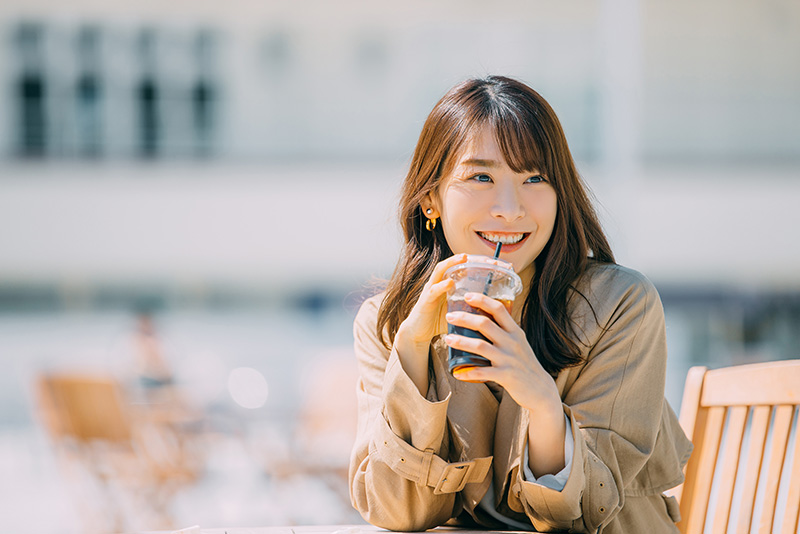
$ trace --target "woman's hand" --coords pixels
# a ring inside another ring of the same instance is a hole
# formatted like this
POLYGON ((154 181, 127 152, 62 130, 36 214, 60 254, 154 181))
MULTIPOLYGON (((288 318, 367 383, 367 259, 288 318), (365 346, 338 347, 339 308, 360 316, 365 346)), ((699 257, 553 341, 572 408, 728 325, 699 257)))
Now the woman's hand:
POLYGON ((467 260, 467 254, 457 254, 438 263, 423 288, 419 298, 406 319, 399 325, 394 342, 403 368, 415 384, 423 396, 427 394, 428 380, 428 364, 429 346, 433 337, 447 331, 447 324, 444 318, 446 307, 445 295, 454 283, 451 279, 443 279, 444 273, 451 267, 467 260))
POLYGON ((482 356, 491 362, 491 367, 477 367, 458 373, 458 378, 465 381, 481 382, 492 381, 503 387, 521 407, 527 409, 530 415, 529 440, 531 468, 537 477, 547 473, 556 473, 564 467, 563 453, 565 424, 563 410, 559 392, 554 380, 542 367, 528 342, 524 332, 516 323, 502 303, 485 295, 469 292, 465 297, 466 303, 487 313, 490 317, 466 312, 449 312, 445 319, 451 324, 481 332, 489 341, 450 334, 445 337, 446 345, 482 356))
POLYGON ((489 317, 467 312, 451 312, 446 315, 446 320, 451 324, 481 332, 489 341, 450 334, 445 339, 446 343, 453 348, 464 350, 484 357, 492 363, 492 367, 477 367, 459 374, 459 379, 479 382, 492 381, 504 387, 520 406, 532 409, 557 403, 560 411, 561 401, 553 379, 540 364, 526 338, 524 331, 519 327, 501 302, 479 293, 466 293, 466 303, 487 313, 489 317))
POLYGON ((453 287, 453 281, 449 278, 443 279, 444 274, 450 267, 465 262, 467 258, 466 254, 459 254, 450 257, 438 263, 423 288, 419 298, 406 319, 402 322, 398 329, 396 340, 402 336, 405 343, 415 346, 424 346, 426 350, 432 339, 437 335, 447 331, 447 324, 444 318, 446 307, 446 293, 453 287))
POLYGON ((406 319, 399 326, 394 342, 404 369, 424 396, 427 392, 428 380, 428 360, 430 343, 434 337, 447 332, 446 309, 446 294, 454 285, 453 279, 444 278, 445 271, 454 266, 469 261, 484 261, 490 263, 507 265, 506 262, 483 256, 469 256, 465 254, 456 254, 438 263, 423 288, 419 298, 406 319))

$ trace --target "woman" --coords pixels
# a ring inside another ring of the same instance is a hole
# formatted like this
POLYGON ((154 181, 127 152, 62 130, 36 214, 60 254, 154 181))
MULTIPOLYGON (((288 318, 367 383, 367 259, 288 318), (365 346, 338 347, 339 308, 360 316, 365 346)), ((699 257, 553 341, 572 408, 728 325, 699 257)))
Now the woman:
POLYGON ((393 530, 421 530, 444 524, 552 531, 624 533, 676 533, 677 506, 661 492, 678 484, 691 448, 664 396, 666 350, 663 312, 658 293, 641 274, 617 265, 576 170, 557 116, 540 95, 519 81, 495 76, 458 84, 437 103, 423 127, 403 189, 400 214, 405 236, 404 252, 385 292, 364 302, 353 325, 360 374, 358 433, 350 464, 351 501, 368 522, 393 530), (498 241, 504 242, 500 259, 513 265, 524 285, 510 312, 501 304, 481 294, 468 294, 467 303, 485 312, 489 317, 463 312, 446 313, 446 294, 453 282, 442 275, 469 255, 491 256, 498 241), (466 350, 489 359, 491 366, 460 373, 457 379, 447 372, 447 347, 466 350), (488 342, 447 333, 447 323, 480 331, 488 342))

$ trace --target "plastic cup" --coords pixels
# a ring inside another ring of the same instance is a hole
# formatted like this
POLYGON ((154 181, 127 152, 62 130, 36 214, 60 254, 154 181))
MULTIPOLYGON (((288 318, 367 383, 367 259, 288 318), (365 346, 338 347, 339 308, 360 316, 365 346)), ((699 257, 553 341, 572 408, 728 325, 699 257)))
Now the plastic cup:
MULTIPOLYGON (((455 265, 445 272, 444 277, 453 279, 455 283, 454 288, 448 292, 447 299, 448 312, 461 311, 488 316, 488 314, 467 304, 464 297, 468 293, 482 293, 504 304, 510 313, 513 302, 522 289, 522 282, 519 276, 510 268, 499 265, 472 260, 466 263, 455 265)), ((455 376, 471 368, 490 366, 490 361, 476 354, 450 347, 448 358, 449 371, 455 376)), ((448 333, 473 338, 487 340, 484 336, 477 331, 462 327, 448 324, 448 333)))

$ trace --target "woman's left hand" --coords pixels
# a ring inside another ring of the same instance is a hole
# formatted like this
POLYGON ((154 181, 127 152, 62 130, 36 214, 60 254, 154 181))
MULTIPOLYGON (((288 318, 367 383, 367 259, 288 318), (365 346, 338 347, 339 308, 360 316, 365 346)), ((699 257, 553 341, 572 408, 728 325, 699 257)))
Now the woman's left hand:
POLYGON ((448 323, 478 331, 490 341, 449 334, 444 339, 449 346, 477 354, 489 360, 492 367, 477 367, 458 374, 458 378, 465 381, 492 381, 503 387, 521 407, 528 410, 529 416, 528 440, 529 466, 536 478, 548 473, 554 474, 563 469, 566 460, 564 455, 565 421, 560 395, 554 380, 542 367, 528 342, 524 332, 516 323, 503 304, 487 296, 476 293, 468 293, 465 297, 466 303, 489 314, 492 318, 468 312, 450 312, 445 316, 448 323))
POLYGON ((477 293, 468 293, 465 297, 466 303, 487 313, 490 317, 467 312, 450 312, 445 316, 448 323, 480 332, 488 341, 450 334, 445 337, 446 345, 482 356, 491 362, 491 367, 476 367, 457 375, 460 380, 475 382, 493 381, 503 387, 519 405, 539 414, 543 409, 555 413, 562 414, 561 399, 553 378, 542 367, 527 340, 524 332, 516 323, 502 303, 485 295, 477 293))

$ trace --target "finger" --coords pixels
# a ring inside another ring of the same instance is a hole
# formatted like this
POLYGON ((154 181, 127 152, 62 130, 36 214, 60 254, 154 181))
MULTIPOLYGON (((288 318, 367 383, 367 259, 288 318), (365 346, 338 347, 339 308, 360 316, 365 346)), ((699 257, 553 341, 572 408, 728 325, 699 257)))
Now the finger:
POLYGON ((495 346, 484 340, 475 338, 471 338, 455 334, 447 334, 444 338, 445 343, 452 348, 461 350, 482 356, 490 361, 497 357, 498 352, 495 346))
POLYGON ((490 366, 485 366, 483 367, 474 367, 463 370, 459 370, 452 374, 456 379, 467 382, 480 382, 495 381, 492 377, 492 372, 493 368, 490 366))
POLYGON ((467 261, 467 254, 456 254, 438 263, 434 269, 429 280, 435 283, 441 280, 447 270, 448 269, 453 266, 467 261))
POLYGON ((504 339, 496 340, 489 338, 488 341, 481 339, 455 334, 446 334, 444 338, 445 343, 454 349, 461 350, 482 356, 491 362, 494 367, 502 367, 507 366, 510 360, 514 358, 513 346, 509 344, 512 340, 507 343, 504 339))
POLYGON ((497 344, 503 338, 508 336, 508 333, 503 330, 498 324, 488 317, 478 314, 460 311, 453 311, 446 314, 446 321, 453 325, 467 328, 479 332, 490 340, 493 344, 497 344))
POLYGON ((479 309, 491 315, 495 322, 504 330, 511 332, 519 327, 511 316, 507 308, 500 301, 479 293, 466 293, 465 300, 469 305, 479 309))
POLYGON ((422 293, 428 303, 440 303, 440 299, 451 289, 455 282, 451 279, 446 279, 431 285, 426 292, 422 293))

